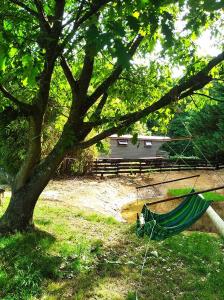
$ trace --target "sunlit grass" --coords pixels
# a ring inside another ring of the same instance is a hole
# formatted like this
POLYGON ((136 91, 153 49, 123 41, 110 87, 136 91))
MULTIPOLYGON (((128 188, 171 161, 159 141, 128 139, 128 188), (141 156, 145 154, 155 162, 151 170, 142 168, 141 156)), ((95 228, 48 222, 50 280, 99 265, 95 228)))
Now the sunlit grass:
MULTIPOLYGON (((205 192, 207 193, 203 193, 204 198, 209 201, 224 201, 224 195, 220 194, 216 192, 205 192)), ((180 189, 169 189, 168 191, 168 195, 170 195, 172 197, 184 195, 189 193, 193 190, 190 188, 184 188, 180 189)), ((197 191, 199 191, 199 189, 194 189, 197 191)))
MULTIPOLYGON (((177 299, 224 299, 224 249, 222 240, 216 236, 202 233, 193 233, 181 234, 161 242, 150 241, 149 249, 141 283, 140 276, 143 259, 148 242, 148 238, 140 239, 135 236, 134 226, 119 223, 112 218, 107 217, 50 202, 46 202, 41 200, 35 212, 35 222, 38 230, 28 233, 0 238, 0 299, 7 300, 59 300, 63 299, 88 300, 98 299, 107 300, 136 300, 136 290, 138 290, 138 300, 177 299), (155 250, 159 257, 154 256, 155 250)), ((4 207, 0 209, 2 213, 6 206, 6 202, 4 207)))

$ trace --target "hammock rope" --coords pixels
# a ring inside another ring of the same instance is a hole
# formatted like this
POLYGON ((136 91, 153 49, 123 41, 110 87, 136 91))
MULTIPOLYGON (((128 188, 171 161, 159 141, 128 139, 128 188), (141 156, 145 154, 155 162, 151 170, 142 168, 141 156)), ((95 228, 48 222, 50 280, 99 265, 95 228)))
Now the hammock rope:
MULTIPOLYGON (((148 242, 147 243, 146 248, 141 267, 140 277, 139 282, 139 286, 136 290, 136 292, 135 299, 138 300, 138 294, 140 287, 142 283, 143 274, 148 255, 150 243, 154 236, 154 229, 156 228, 157 222, 154 217, 154 213, 150 210, 148 210, 148 214, 150 215, 151 225, 151 226, 147 231, 149 238, 148 242)), ((168 183, 171 181, 186 180, 184 179, 197 178, 195 179, 193 187, 195 186, 200 175, 190 176, 173 180, 167 181, 169 182, 163 182, 167 179, 171 172, 171 165, 169 171, 164 177, 162 182, 155 184, 156 185, 168 183)), ((159 196, 156 194, 156 190, 155 190, 153 185, 145 185, 147 186, 142 186, 136 187, 137 193, 137 204, 139 203, 138 202, 140 190, 147 188, 148 190, 149 188, 152 193, 152 197, 157 198, 159 196)), ((145 214, 141 213, 140 218, 137 213, 137 224, 139 224, 141 228, 145 225, 145 220, 144 215, 145 214)), ((177 163, 186 150, 189 145, 189 142, 188 144, 184 149, 180 155, 180 157, 176 154, 174 150, 172 151, 177 155, 177 159, 175 162, 177 163)), ((186 164, 185 160, 184 163, 186 164)))
MULTIPOLYGON (((141 268, 140 279, 140 286, 142 283, 143 274, 149 250, 150 240, 163 240, 179 233, 188 228, 196 222, 206 211, 212 202, 205 200, 202 194, 196 193, 194 189, 200 176, 195 176, 196 178, 192 189, 190 193, 184 197, 183 201, 174 209, 169 212, 164 214, 160 214, 152 212, 145 203, 141 211, 140 218, 137 213, 137 217, 136 234, 140 237, 147 235, 149 238, 146 249, 141 268)), ((183 150, 179 155, 175 152, 169 144, 168 146, 175 154, 177 158, 176 163, 180 160, 185 164, 189 166, 185 160, 184 161, 183 155, 189 146, 191 142, 198 150, 206 160, 209 165, 212 166, 211 162, 207 158, 202 151, 193 140, 190 140, 183 150)), ((191 133, 184 122, 182 122, 185 128, 191 137, 191 133)), ((139 198, 139 192, 141 187, 137 187, 137 203, 139 198)), ((171 171, 171 166, 170 171, 164 177, 163 181, 165 181, 169 175, 171 171)), ((216 173, 216 175, 224 184, 224 181, 222 177, 216 173)), ((139 287, 136 291, 136 300, 138 300, 138 295, 139 287)), ((144 187, 148 187, 152 189, 155 185, 148 185, 144 187)), ((154 189, 153 188, 154 195, 157 196, 154 189)))

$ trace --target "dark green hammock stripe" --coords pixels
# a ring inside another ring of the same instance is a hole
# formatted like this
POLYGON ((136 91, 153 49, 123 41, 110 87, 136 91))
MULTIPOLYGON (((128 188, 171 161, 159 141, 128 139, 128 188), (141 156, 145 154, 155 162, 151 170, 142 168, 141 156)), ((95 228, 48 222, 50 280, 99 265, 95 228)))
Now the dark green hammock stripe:
POLYGON ((175 215, 171 218, 167 218, 167 219, 159 223, 162 225, 165 226, 165 225, 174 226, 176 225, 184 222, 184 218, 190 214, 191 214, 195 204, 196 203, 192 201, 193 197, 187 202, 186 200, 185 206, 180 209, 176 211, 176 215, 175 215))
MULTIPOLYGON (((138 236, 144 236, 144 234, 148 235, 151 239, 156 240, 161 240, 169 237, 173 235, 177 234, 186 229, 198 220, 205 212, 211 203, 213 201, 207 201, 200 195, 190 195, 186 196, 179 206, 178 206, 173 210, 169 212, 164 214, 160 214, 154 213, 149 210, 145 204, 143 207, 142 212, 145 222, 145 224, 141 226, 140 222, 141 221, 137 220, 137 226, 136 231, 138 236)), ((190 191, 194 193, 194 190, 190 191)))

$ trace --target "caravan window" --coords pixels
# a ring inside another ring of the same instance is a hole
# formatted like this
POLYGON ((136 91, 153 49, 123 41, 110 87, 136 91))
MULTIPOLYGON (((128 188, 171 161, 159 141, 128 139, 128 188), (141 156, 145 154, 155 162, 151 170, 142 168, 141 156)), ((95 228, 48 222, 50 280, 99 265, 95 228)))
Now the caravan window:
POLYGON ((117 139, 118 146, 127 146, 128 144, 128 140, 126 139, 119 139, 118 141, 117 139))
POLYGON ((144 147, 149 148, 153 147, 152 146, 152 142, 150 141, 144 141, 144 147))

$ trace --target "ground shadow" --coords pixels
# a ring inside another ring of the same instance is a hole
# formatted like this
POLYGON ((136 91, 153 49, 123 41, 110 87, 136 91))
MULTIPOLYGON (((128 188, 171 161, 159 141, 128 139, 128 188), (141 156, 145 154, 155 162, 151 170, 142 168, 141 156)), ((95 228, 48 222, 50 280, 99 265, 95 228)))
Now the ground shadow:
POLYGON ((25 233, 18 233, 12 236, 4 237, 0 238, 0 299, 29 299, 33 296, 37 297, 41 295, 43 287, 43 282, 45 278, 57 278, 57 271, 61 261, 60 257, 49 255, 48 249, 56 239, 50 234, 36 229, 31 232, 25 233))

